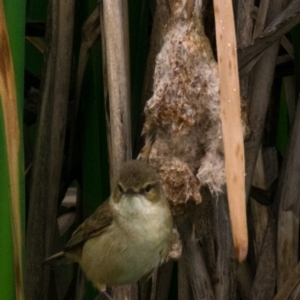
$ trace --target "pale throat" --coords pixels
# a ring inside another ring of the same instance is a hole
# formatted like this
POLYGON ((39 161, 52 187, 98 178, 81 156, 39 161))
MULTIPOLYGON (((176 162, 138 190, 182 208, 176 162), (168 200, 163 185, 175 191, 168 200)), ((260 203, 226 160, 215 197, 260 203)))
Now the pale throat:
POLYGON ((159 203, 154 203, 146 199, 145 195, 139 194, 133 195, 123 195, 118 203, 113 203, 113 208, 117 211, 118 215, 119 224, 122 230, 131 231, 136 243, 136 236, 143 236, 142 243, 143 245, 147 245, 148 248, 156 247, 164 241, 166 232, 161 227, 161 222, 164 222, 166 217, 165 208, 159 203), (128 222, 129 219, 132 222, 128 222))
POLYGON ((152 203, 151 201, 147 200, 145 196, 141 194, 135 194, 133 195, 122 195, 120 200, 118 203, 114 203, 113 205, 116 210, 122 215, 125 217, 125 216, 136 215, 136 214, 143 215, 156 214, 157 212, 157 206, 152 203))

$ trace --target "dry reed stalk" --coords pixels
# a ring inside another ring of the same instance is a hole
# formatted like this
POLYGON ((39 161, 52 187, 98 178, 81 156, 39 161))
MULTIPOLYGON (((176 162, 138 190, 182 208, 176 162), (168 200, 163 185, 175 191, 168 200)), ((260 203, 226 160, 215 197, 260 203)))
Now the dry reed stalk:
POLYGON ((41 299, 51 299, 53 291, 50 287, 50 267, 41 265, 47 256, 55 252, 53 240, 57 230, 56 219, 59 195, 61 174, 64 154, 66 124, 70 85, 74 24, 75 3, 71 0, 62 1, 52 0, 49 4, 49 12, 47 22, 47 47, 45 53, 44 75, 41 87, 41 96, 42 102, 39 120, 35 156, 32 173, 30 196, 30 205, 28 214, 26 244, 26 298, 34 300, 41 299))
POLYGON ((97 6, 85 22, 82 27, 82 32, 81 37, 82 39, 80 47, 78 63, 76 78, 75 103, 75 118, 77 115, 78 111, 82 85, 83 80, 87 62, 90 56, 90 50, 93 45, 100 35, 101 29, 100 24, 99 9, 97 6))
POLYGON ((109 94, 109 126, 111 130, 110 134, 111 138, 110 152, 110 170, 111 186, 113 185, 116 177, 119 172, 119 168, 123 162, 130 159, 132 154, 131 147, 130 104, 130 83, 129 60, 129 43, 128 22, 127 1, 115 0, 103 1, 103 16, 104 21, 103 32, 105 39, 105 52, 107 64, 108 96, 109 94))
MULTIPOLYGON (((300 22, 300 6, 298 0, 293 0, 282 12, 282 8, 284 8, 286 1, 278 2, 269 2, 269 8, 271 8, 271 14, 270 9, 266 19, 264 17, 262 13, 262 22, 267 21, 272 21, 259 37, 255 39, 253 44, 250 45, 246 48, 238 50, 239 56, 239 69, 242 74, 250 63, 263 53, 264 50, 271 46, 275 43, 286 33, 291 30, 294 26, 300 22), (281 11, 278 11, 278 7, 281 7, 281 11), (278 15, 275 15, 277 11, 278 15), (273 16, 273 19, 269 17, 273 16), (272 4, 270 7, 270 3, 272 4)), ((258 27, 261 28, 261 25, 258 27)))
MULTIPOLYGON (((253 39, 257 38, 263 31, 265 27, 265 24, 267 16, 268 9, 270 0, 262 0, 260 2, 258 10, 257 15, 255 22, 255 25, 253 33, 253 39)), ((248 43, 247 47, 249 45, 248 43)))
MULTIPOLYGON (((253 23, 253 19, 251 13, 254 7, 254 0, 249 1, 239 1, 237 5, 237 18, 236 23, 237 37, 237 43, 238 47, 242 49, 250 44, 252 40, 253 23)), ((249 96, 249 81, 251 77, 250 75, 240 78, 240 84, 241 96, 247 100, 248 100, 249 96)))
POLYGON ((299 133, 300 127, 300 105, 298 103, 293 127, 287 151, 286 152, 286 159, 284 162, 279 180, 278 189, 276 197, 279 201, 278 224, 277 248, 278 288, 280 289, 289 276, 290 272, 298 264, 299 238, 299 217, 300 213, 299 200, 300 163, 299 159, 300 143, 299 133))
POLYGON ((160 267, 157 273, 157 279, 155 295, 155 300, 168 300, 169 298, 169 294, 171 286, 172 275, 174 268, 174 266, 175 262, 170 260, 165 264, 160 267))
POLYGON ((271 210, 269 210, 268 223, 266 228, 262 245, 259 255, 257 259, 256 273, 255 275, 251 292, 251 300, 258 300, 273 299, 275 291, 276 281, 276 228, 275 224, 276 222, 275 217, 271 210))
POLYGON ((144 80, 143 87, 141 104, 144 109, 145 102, 152 96, 153 90, 153 77, 155 66, 155 60, 156 56, 160 50, 162 45, 163 31, 169 17, 170 12, 168 7, 167 0, 159 0, 157 4, 153 18, 153 25, 150 40, 151 40, 149 52, 147 59, 147 63, 144 80))
MULTIPOLYGON (((103 32, 105 40, 105 51, 107 74, 107 88, 109 100, 109 121, 108 128, 110 128, 110 132, 108 136, 110 137, 109 153, 110 163, 110 177, 111 187, 113 186, 122 163, 130 159, 132 155, 131 142, 130 98, 130 82, 129 59, 129 43, 128 22, 127 1, 117 0, 103 1, 103 32)), ((137 295, 137 288, 135 284, 127 287, 117 287, 113 289, 114 296, 116 300, 131 299, 136 299, 137 295)))
POLYGON ((68 147, 69 151, 68 156, 68 174, 70 174, 75 160, 76 154, 78 149, 75 146, 77 134, 77 128, 76 124, 78 121, 78 112, 80 104, 80 100, 82 88, 83 81, 87 63, 90 56, 90 52, 91 48, 99 37, 101 31, 100 27, 99 8, 97 7, 89 16, 85 22, 82 27, 81 34, 81 42, 80 46, 78 63, 76 75, 76 82, 74 96, 74 110, 72 111, 72 115, 69 126, 70 130, 68 142, 68 147))
POLYGON ((298 263, 296 267, 290 272, 290 274, 285 282, 281 288, 276 295, 274 299, 275 300, 284 300, 291 299, 290 297, 293 293, 299 283, 300 279, 300 263, 298 263))
MULTIPOLYGON (((192 217, 192 214, 188 214, 185 219, 178 221, 178 228, 183 245, 182 258, 184 261, 188 274, 190 286, 192 290, 193 297, 194 299, 211 300, 215 299, 211 282, 207 269, 203 254, 199 243, 198 239, 194 237, 193 227, 196 221, 197 221, 196 216, 192 217)), ((199 206, 197 207, 193 207, 194 212, 202 208, 199 206)))
POLYGON ((218 201, 212 201, 214 217, 214 222, 215 226, 214 231, 214 236, 217 245, 215 246, 216 258, 216 268, 213 274, 212 279, 213 277, 212 283, 214 291, 215 299, 222 300, 235 299, 236 295, 237 281, 237 274, 238 264, 235 257, 234 248, 232 241, 232 235, 227 198, 224 194, 219 197, 218 201))
POLYGON ((252 130, 252 135, 249 141, 245 143, 246 161, 246 194, 249 195, 251 185, 258 155, 261 144, 263 133, 265 120, 269 104, 274 75, 279 43, 277 42, 268 49, 265 52, 259 60, 253 70, 253 78, 250 89, 249 108, 250 113, 249 117, 252 130))
POLYGON ((224 146, 225 162, 225 168, 227 188, 229 207, 233 238, 236 256, 240 262, 244 260, 247 254, 248 248, 248 237, 246 217, 245 184, 245 171, 243 133, 241 121, 240 104, 240 93, 238 72, 235 33, 232 5, 231 1, 214 0, 214 4, 218 58, 218 62, 220 82, 221 115, 224 146))

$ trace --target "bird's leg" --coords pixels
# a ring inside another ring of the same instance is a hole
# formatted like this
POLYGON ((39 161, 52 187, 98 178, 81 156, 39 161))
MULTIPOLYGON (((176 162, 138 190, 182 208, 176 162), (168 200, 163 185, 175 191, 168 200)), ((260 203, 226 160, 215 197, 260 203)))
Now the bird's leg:
POLYGON ((114 300, 106 291, 102 291, 103 295, 104 293, 106 297, 110 300, 114 300))
POLYGON ((115 300, 107 293, 108 292, 104 290, 100 290, 98 296, 94 299, 97 300, 103 300, 104 298, 103 294, 104 296, 105 294, 105 297, 109 300, 115 300))
POLYGON ((100 284, 96 284, 98 285, 96 286, 98 290, 100 293, 96 299, 98 300, 99 297, 99 300, 103 298, 102 297, 100 298, 101 293, 103 293, 106 297, 106 298, 110 300, 114 300, 107 292, 106 288, 106 284, 98 283, 100 284))

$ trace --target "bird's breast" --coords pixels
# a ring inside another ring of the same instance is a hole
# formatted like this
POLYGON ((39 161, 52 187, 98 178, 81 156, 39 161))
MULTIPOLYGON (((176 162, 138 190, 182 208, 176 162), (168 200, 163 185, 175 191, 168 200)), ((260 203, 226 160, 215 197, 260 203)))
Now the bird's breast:
POLYGON ((89 240, 83 245, 82 258, 80 263, 88 278, 96 285, 104 283, 110 286, 130 284, 140 279, 141 277, 160 265, 167 255, 171 246, 172 234, 172 221, 169 209, 163 205, 151 203, 145 199, 137 198, 126 204, 121 201, 116 205, 111 208, 115 210, 115 215, 113 223, 106 232, 89 240))

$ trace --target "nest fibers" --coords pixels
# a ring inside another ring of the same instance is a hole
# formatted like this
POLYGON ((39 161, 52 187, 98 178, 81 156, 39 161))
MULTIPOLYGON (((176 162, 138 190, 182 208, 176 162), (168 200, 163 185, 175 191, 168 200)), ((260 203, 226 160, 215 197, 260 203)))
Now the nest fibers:
POLYGON ((145 137, 145 145, 140 154, 140 158, 147 159, 151 165, 155 167, 160 176, 168 199, 175 213, 180 212, 187 201, 191 199, 197 203, 201 202, 200 186, 208 186, 211 192, 216 195, 222 192, 222 187, 225 182, 225 173, 222 134, 220 114, 220 104, 218 66, 214 58, 208 38, 204 35, 204 29, 198 12, 200 12, 199 4, 190 9, 187 1, 176 1, 173 6, 170 18, 165 28, 163 45, 157 56, 154 77, 154 94, 146 103, 145 111, 146 119, 143 130, 145 137))

